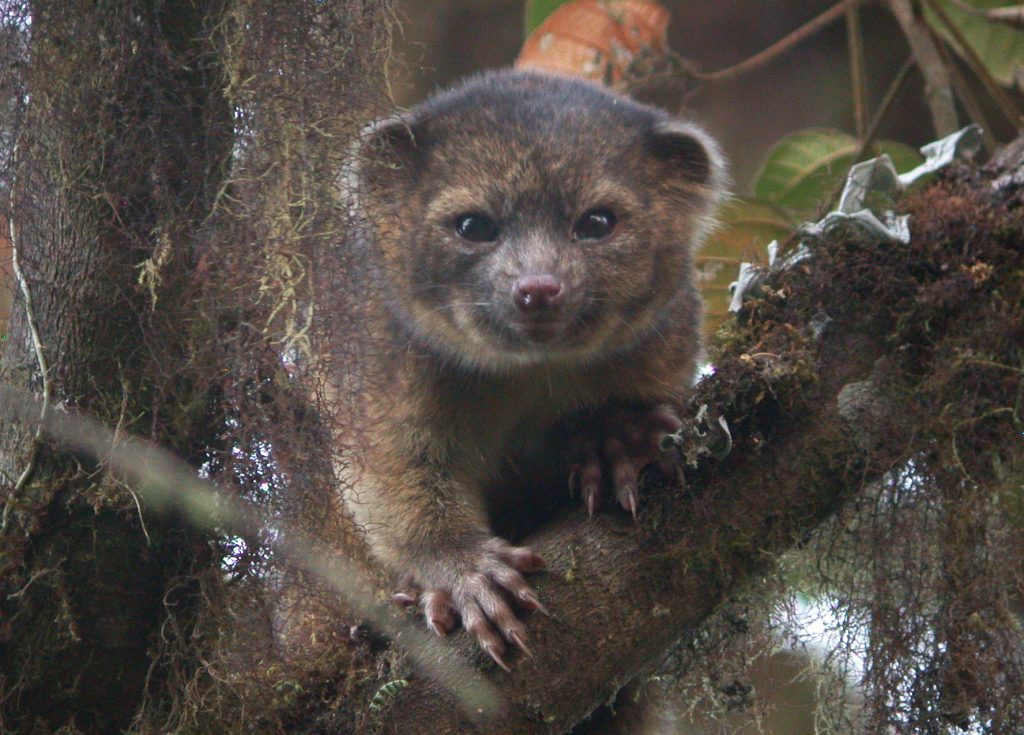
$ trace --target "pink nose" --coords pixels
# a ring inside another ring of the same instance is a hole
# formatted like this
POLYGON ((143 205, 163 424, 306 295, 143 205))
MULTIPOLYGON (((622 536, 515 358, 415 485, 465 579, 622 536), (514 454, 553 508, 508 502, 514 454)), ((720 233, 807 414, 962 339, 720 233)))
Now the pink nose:
POLYGON ((561 281, 550 275, 532 275, 519 278, 514 284, 512 290, 513 301, 519 309, 525 312, 537 312, 557 307, 563 299, 564 289, 561 281))

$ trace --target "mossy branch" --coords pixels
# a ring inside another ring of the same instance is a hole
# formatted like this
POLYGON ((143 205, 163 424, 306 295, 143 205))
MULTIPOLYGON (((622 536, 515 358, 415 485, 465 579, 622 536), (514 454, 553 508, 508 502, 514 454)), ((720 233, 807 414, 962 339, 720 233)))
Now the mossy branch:
MULTIPOLYGON (((1011 250, 966 253, 956 230, 959 218, 987 218, 992 198, 989 178, 920 195, 913 214, 921 235, 911 255, 868 243, 818 243, 813 261, 781 275, 743 315, 715 360, 716 374, 699 385, 691 409, 706 405, 726 416, 733 437, 734 451, 721 463, 708 457, 686 471, 686 490, 650 486, 637 524, 623 515, 605 514, 591 520, 578 508, 530 539, 531 546, 549 560, 550 570, 535 580, 552 617, 534 616, 529 623, 533 657, 516 660, 511 676, 486 665, 482 674, 507 693, 510 705, 499 719, 477 724, 453 706, 450 697, 424 677, 414 678, 387 714, 386 733, 565 732, 615 695, 615 689, 649 667, 680 637, 690 635, 744 583, 771 568, 781 552, 806 542, 821 523, 911 453, 917 424, 941 419, 922 411, 914 395, 949 370, 941 358, 912 375, 902 369, 904 355, 916 353, 915 340, 964 339, 979 323, 996 324, 1004 299, 994 281, 967 290, 943 324, 929 313, 930 306, 915 305, 913 289, 948 289, 955 276, 916 270, 915 257, 951 263, 944 272, 957 271, 960 260, 1010 254, 1011 250), (922 319, 934 330, 925 337, 917 331, 922 319)), ((996 207, 1002 245, 1024 239, 1021 222, 996 207)), ((472 641, 460 634, 451 640, 463 658, 482 661, 472 641)), ((1012 405, 1014 380, 1008 378, 997 391, 1012 405)), ((1020 262, 1004 262, 992 266, 1010 273, 1020 262)))

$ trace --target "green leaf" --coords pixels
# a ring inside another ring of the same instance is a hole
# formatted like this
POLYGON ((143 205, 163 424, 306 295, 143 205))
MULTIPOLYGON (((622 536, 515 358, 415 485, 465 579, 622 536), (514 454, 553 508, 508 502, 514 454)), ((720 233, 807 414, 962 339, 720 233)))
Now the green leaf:
MULTIPOLYGON (((992 22, 978 15, 971 14, 947 0, 939 0, 943 10, 995 79, 1003 86, 1010 87, 1016 85, 1024 90, 1024 84, 1019 80, 1024 79, 1024 33, 1006 24, 992 22)), ((945 39, 963 56, 963 49, 958 46, 946 26, 925 3, 925 18, 929 25, 945 39)), ((969 4, 981 10, 1006 7, 1018 4, 1020 0, 974 0, 969 4)))
POLYGON ((875 142, 871 147, 871 157, 883 154, 888 154, 892 160, 897 173, 905 173, 915 168, 923 162, 924 158, 918 150, 908 145, 895 141, 884 140, 875 142))
POLYGON ((695 259, 699 287, 706 306, 705 330, 708 335, 712 334, 727 316, 731 296, 728 285, 737 278, 740 261, 767 261, 765 247, 773 240, 781 241, 788 237, 797 223, 787 212, 771 202, 750 198, 737 197, 729 201, 719 214, 720 226, 711 235, 695 259))
MULTIPOLYGON (((839 191, 854 160, 859 144, 855 137, 841 130, 819 128, 798 131, 783 138, 771 148, 755 182, 755 192, 758 198, 775 204, 793 212, 799 219, 814 218, 820 205, 839 191)), ((866 157, 876 156, 886 152, 892 158, 898 172, 912 169, 924 159, 909 146, 891 141, 879 141, 871 146, 866 157)))
POLYGON ((758 198, 780 205, 805 218, 813 215, 821 202, 831 196, 843 180, 853 161, 853 155, 857 148, 857 141, 853 136, 843 131, 831 129, 807 129, 787 135, 772 147, 756 179, 755 192, 758 198))
POLYGON ((552 12, 562 5, 573 0, 526 0, 525 16, 526 34, 528 35, 534 31, 552 12))

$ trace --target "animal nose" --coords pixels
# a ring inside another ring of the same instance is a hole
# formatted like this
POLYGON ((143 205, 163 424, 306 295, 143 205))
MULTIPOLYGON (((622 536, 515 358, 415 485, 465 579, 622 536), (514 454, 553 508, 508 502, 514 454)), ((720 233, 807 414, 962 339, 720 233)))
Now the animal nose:
POLYGON ((538 312, 556 307, 562 302, 564 295, 563 283, 552 275, 531 275, 519 278, 513 285, 512 291, 513 301, 519 309, 525 312, 538 312))

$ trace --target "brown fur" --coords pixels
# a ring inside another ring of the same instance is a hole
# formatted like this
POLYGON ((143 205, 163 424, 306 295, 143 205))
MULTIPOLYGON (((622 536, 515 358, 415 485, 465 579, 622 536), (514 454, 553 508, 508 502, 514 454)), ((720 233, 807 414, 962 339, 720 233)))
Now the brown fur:
MULTIPOLYGON (((699 129, 585 82, 532 73, 498 72, 473 79, 402 116, 376 124, 363 137, 352 179, 365 232, 367 259, 364 300, 373 347, 363 356, 367 387, 359 392, 361 409, 349 507, 366 530, 374 556, 396 572, 408 572, 423 593, 428 622, 441 633, 450 629, 457 614, 498 662, 506 640, 520 644, 525 633, 507 600, 528 608, 538 605, 519 573, 539 568, 540 558, 495 539, 491 529, 554 492, 564 494, 571 459, 606 486, 638 469, 596 455, 569 457, 583 446, 598 446, 607 454, 617 441, 605 418, 644 415, 662 405, 676 403, 692 382, 698 349, 699 301, 693 281, 692 258, 722 191, 722 165, 715 145, 699 129), (511 297, 521 277, 549 273, 562 284, 564 301, 548 313, 554 326, 545 338, 531 338, 511 297), (612 234, 594 241, 574 237, 574 222, 595 207, 615 213, 612 234), (470 242, 456 234, 455 223, 463 213, 486 216, 501 228, 495 242, 470 242)), ((651 461, 645 448, 630 455, 637 465, 651 461)))

